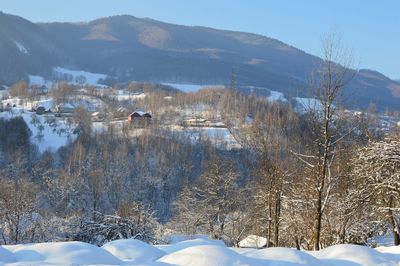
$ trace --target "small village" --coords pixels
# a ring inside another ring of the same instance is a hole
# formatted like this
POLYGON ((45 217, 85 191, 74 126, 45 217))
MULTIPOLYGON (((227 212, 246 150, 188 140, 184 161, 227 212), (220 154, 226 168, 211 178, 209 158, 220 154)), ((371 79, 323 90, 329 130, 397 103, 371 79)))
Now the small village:
MULTIPOLYGON (((64 128, 60 130, 53 128, 53 132, 62 133, 71 138, 76 131, 73 125, 78 113, 89 118, 94 132, 100 132, 107 129, 111 124, 121 133, 137 136, 138 132, 142 133, 157 128, 172 132, 182 134, 183 138, 198 139, 202 137, 229 148, 240 148, 239 144, 230 132, 215 108, 201 103, 186 104, 181 107, 175 102, 181 100, 183 93, 167 87, 162 90, 147 89, 146 93, 140 88, 133 91, 127 88, 116 90, 111 87, 81 86, 65 83, 58 83, 49 88, 44 85, 40 91, 35 90, 35 95, 29 94, 33 85, 19 84, 15 86, 27 86, 23 90, 19 88, 14 90, 25 92, 17 94, 10 89, 8 94, 4 93, 0 102, 0 110, 6 114, 17 115, 22 113, 34 132, 44 127, 39 122, 32 126, 32 121, 43 121, 45 129, 39 130, 37 134, 41 135, 40 131, 46 131, 46 121, 59 121, 54 124, 64 128), (45 118, 31 120, 33 115, 45 118)), ((152 86, 156 87, 161 85, 155 85, 147 84, 148 88, 152 86)), ((46 135, 40 138, 46 143, 46 135)), ((144 86, 137 83, 136 87, 144 86)), ((130 87, 135 86, 130 83, 130 87)), ((55 148, 60 146, 55 144, 55 148)))

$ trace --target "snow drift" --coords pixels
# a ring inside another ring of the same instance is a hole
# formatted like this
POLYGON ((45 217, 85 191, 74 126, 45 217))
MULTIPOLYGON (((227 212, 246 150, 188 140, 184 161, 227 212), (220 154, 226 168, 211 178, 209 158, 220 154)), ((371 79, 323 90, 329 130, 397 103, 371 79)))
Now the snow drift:
POLYGON ((213 266, 293 266, 297 265, 320 266, 400 266, 400 247, 381 247, 374 249, 362 246, 350 245, 336 245, 317 252, 300 251, 289 248, 271 248, 265 249, 243 248, 228 248, 220 241, 202 238, 184 241, 169 245, 153 246, 137 240, 129 239, 112 241, 100 247, 81 242, 66 242, 8 245, 0 247, 0 265, 132 265, 151 265, 155 266, 166 265, 213 266))
POLYGON ((124 261, 134 262, 141 263, 145 262, 154 261, 167 254, 165 252, 159 249, 141 241, 133 239, 122 239, 120 240, 116 240, 108 243, 102 246, 102 248, 109 252, 116 257, 124 261))
POLYGON ((7 250, 11 252, 15 256, 16 260, 14 265, 83 265, 88 264, 119 265, 123 264, 123 262, 105 250, 93 245, 81 242, 56 242, 54 243, 25 244, 10 246, 2 246, 7 250))
POLYGON ((241 255, 231 250, 221 246, 213 245, 200 245, 198 246, 193 246, 162 257, 159 261, 167 263, 174 265, 191 266, 228 266, 251 265, 263 265, 262 261, 241 255))

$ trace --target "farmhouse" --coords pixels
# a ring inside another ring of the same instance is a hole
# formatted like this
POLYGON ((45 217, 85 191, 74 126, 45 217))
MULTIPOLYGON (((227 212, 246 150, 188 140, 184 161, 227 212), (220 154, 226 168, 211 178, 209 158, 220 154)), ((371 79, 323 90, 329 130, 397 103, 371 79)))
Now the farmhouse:
POLYGON ((95 112, 91 113, 91 120, 94 122, 98 122, 103 121, 104 117, 104 114, 101 113, 97 111, 98 112, 95 112))
POLYGON ((43 106, 39 106, 37 107, 33 110, 37 113, 36 114, 40 115, 44 114, 49 110, 45 110, 47 109, 43 106))
POLYGON ((72 105, 68 103, 64 104, 61 104, 57 105, 55 109, 57 113, 72 113, 74 112, 76 108, 72 105))
POLYGON ((128 121, 132 122, 137 121, 141 121, 148 122, 150 121, 152 117, 150 113, 141 111, 136 111, 132 113, 128 116, 128 121))

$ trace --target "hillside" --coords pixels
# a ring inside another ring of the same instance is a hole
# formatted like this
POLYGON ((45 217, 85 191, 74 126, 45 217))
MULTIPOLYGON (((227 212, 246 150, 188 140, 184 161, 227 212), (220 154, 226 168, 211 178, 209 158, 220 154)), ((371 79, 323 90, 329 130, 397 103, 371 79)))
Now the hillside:
MULTIPOLYGON (((0 75, 1 80, 7 84, 22 78, 27 74, 35 74, 50 75, 51 69, 57 64, 64 67, 109 75, 123 82, 132 80, 143 81, 196 84, 229 84, 232 68, 236 71, 238 85, 244 90, 250 91, 249 86, 258 87, 256 93, 263 94, 265 88, 285 93, 286 98, 309 96, 307 85, 311 71, 321 65, 321 59, 274 39, 255 34, 214 29, 204 27, 175 25, 145 18, 144 19, 126 15, 103 18, 83 23, 59 23, 33 24, 19 17, 1 14, 2 24, 11 26, 1 27, 1 42, 6 49, 1 50, 0 59, 4 62, 9 62, 0 75), (29 53, 20 50, 13 40, 18 40, 29 53)), ((365 108, 373 101, 380 109, 386 108, 399 109, 400 84, 376 72, 368 70, 360 70, 349 85, 345 95, 345 102, 348 107, 365 108)))
POLYGON ((0 65, 0 84, 9 84, 21 79, 26 78, 26 74, 45 75, 49 73, 52 66, 55 66, 61 63, 62 53, 60 49, 55 46, 50 35, 41 28, 34 24, 22 18, 16 16, 5 14, 0 12, 0 59, 2 63, 0 65))

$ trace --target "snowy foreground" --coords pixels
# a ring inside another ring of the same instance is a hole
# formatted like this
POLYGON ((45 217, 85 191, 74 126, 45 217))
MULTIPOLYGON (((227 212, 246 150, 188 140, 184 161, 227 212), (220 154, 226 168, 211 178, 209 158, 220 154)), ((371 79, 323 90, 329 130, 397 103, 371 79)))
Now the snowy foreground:
POLYGON ((202 239, 197 239, 184 241, 169 245, 157 246, 152 246, 140 241, 131 239, 125 239, 110 242, 101 247, 79 242, 64 242, 29 244, 13 245, 7 245, 0 247, 0 261, 2 265, 155 265, 193 265, 215 266, 264 265, 283 266, 306 265, 319 266, 323 265, 332 266, 357 266, 364 265, 373 266, 378 265, 383 266, 400 265, 400 247, 383 247, 376 249, 352 245, 341 245, 333 246, 317 252, 307 252, 286 248, 250 249, 227 248, 221 241, 202 239))

